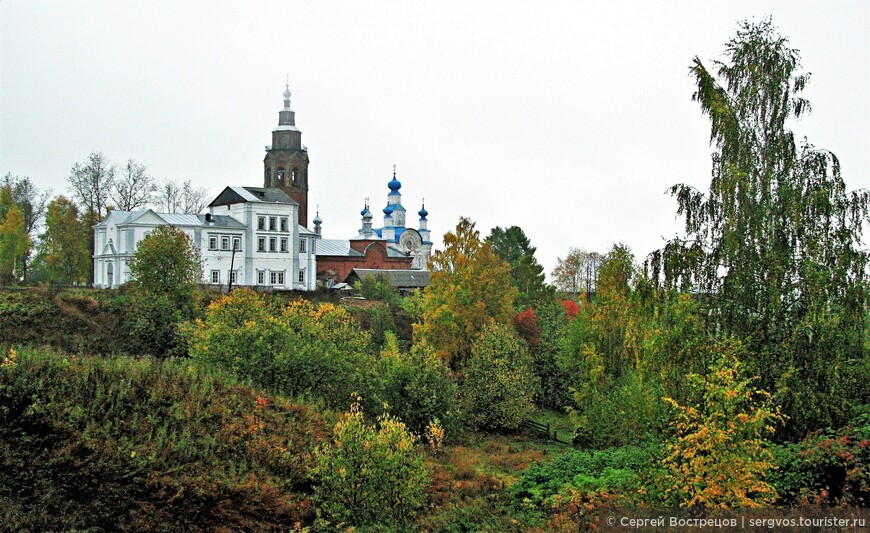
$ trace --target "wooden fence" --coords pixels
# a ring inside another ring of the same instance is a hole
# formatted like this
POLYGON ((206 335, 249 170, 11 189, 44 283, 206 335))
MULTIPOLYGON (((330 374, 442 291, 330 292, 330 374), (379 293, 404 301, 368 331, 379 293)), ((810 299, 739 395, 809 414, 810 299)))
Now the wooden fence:
POLYGON ((521 427, 535 434, 540 437, 564 444, 569 445, 573 445, 573 443, 559 439, 557 430, 551 430, 550 424, 543 424, 527 419, 522 421, 521 427))

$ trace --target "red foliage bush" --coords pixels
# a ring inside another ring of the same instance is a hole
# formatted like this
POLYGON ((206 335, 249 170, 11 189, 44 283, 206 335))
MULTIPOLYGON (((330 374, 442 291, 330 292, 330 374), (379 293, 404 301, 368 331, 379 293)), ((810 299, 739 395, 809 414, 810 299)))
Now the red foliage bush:
POLYGON ((518 335, 531 346, 539 345, 541 328, 538 324, 536 316, 533 307, 514 316, 514 325, 518 335))

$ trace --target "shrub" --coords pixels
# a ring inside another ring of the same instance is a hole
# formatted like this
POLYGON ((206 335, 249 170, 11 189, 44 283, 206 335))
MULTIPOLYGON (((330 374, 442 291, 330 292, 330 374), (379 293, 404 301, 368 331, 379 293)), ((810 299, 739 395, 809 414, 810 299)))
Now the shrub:
POLYGON ((483 330, 481 337, 472 345, 471 355, 464 371, 465 379, 462 391, 465 412, 471 425, 479 429, 496 430, 516 430, 524 419, 529 418, 535 410, 533 401, 539 382, 533 372, 531 359, 524 342, 517 338, 509 327, 492 324, 483 330))
POLYGON ((573 490, 582 493, 616 492, 629 494, 635 493, 646 471, 655 460, 660 451, 658 446, 653 444, 645 444, 641 446, 628 446, 597 451, 572 450, 556 457, 550 461, 535 463, 523 473, 519 480, 507 490, 517 505, 544 510, 555 502, 554 497, 558 495, 570 495, 573 490))
POLYGON ((367 376, 374 361, 369 351, 369 337, 343 308, 328 303, 317 306, 304 301, 293 301, 282 309, 270 305, 252 291, 240 289, 210 304, 203 319, 198 321, 188 330, 190 355, 195 359, 228 368, 253 380, 261 386, 290 395, 310 394, 322 398, 330 405, 342 407, 349 405, 353 393, 367 393, 367 376))
POLYGON ((448 439, 454 439, 458 430, 459 408, 457 398, 457 385, 451 373, 442 360, 423 347, 418 346, 409 354, 398 351, 384 354, 377 363, 373 377, 375 390, 367 404, 371 406, 368 412, 375 413, 388 412, 406 424, 409 431, 418 436, 424 436, 431 422, 436 419, 440 421, 448 439))
POLYGON ((774 451, 778 468, 769 477, 779 494, 779 503, 787 505, 799 505, 850 506, 865 508, 870 504, 870 420, 870 413, 864 413, 857 416, 846 426, 837 430, 828 429, 811 434, 798 443, 775 446, 774 451))
POLYGON ((736 347, 723 343, 720 358, 712 364, 707 377, 691 374, 687 378, 698 394, 693 404, 681 405, 669 398, 664 399, 676 409, 676 417, 673 423, 675 433, 666 446, 666 456, 663 462, 667 472, 660 481, 665 493, 682 507, 756 507, 771 503, 776 499, 776 488, 765 480, 767 473, 775 467, 769 442, 764 437, 774 433, 773 424, 784 421, 778 410, 773 408, 770 393, 752 388, 752 380, 742 377, 741 364, 734 354, 736 347))
POLYGON ((360 406, 355 403, 334 427, 333 442, 320 448, 317 454, 314 475, 316 481, 315 496, 320 517, 337 527, 386 525, 397 526, 405 524, 417 514, 425 500, 425 490, 430 481, 430 474, 415 446, 416 438, 406 430, 405 425, 388 415, 379 416, 377 428, 366 423, 360 406))

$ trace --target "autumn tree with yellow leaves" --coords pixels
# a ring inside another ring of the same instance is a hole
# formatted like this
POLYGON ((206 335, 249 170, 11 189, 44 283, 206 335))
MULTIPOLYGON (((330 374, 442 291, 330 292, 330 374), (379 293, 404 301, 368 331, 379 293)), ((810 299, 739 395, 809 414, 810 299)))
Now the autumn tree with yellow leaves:
POLYGON ((422 322, 415 325, 415 340, 425 342, 432 347, 438 355, 454 369, 460 368, 471 353, 471 347, 485 327, 491 323, 508 324, 512 319, 516 290, 511 282, 510 267, 493 252, 489 244, 482 241, 473 221, 462 216, 454 232, 445 233, 443 250, 436 251, 429 262, 432 270, 430 286, 425 289, 421 302, 422 322))
POLYGON ((733 508, 738 507, 754 508, 773 503, 777 496, 774 486, 766 480, 767 473, 775 467, 768 437, 773 435, 776 424, 784 422, 784 416, 774 407, 770 393, 753 387, 753 379, 745 377, 741 363, 736 354, 740 348, 731 342, 723 342, 718 360, 713 363, 707 375, 688 374, 687 378, 695 393, 695 398, 683 405, 671 398, 664 398, 677 412, 672 426, 676 433, 666 445, 666 455, 663 461, 666 473, 660 480, 664 495, 681 507, 733 508))

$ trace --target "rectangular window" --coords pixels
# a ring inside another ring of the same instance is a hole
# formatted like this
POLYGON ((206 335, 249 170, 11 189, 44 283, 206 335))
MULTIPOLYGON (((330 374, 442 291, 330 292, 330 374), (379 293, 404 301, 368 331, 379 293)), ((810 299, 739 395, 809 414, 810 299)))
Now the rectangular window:
POLYGON ((305 271, 304 269, 300 269, 298 273, 298 279, 299 283, 304 283, 305 281, 305 271))
POLYGON ((332 288, 334 285, 334 279, 332 278, 327 278, 326 280, 326 284, 327 288, 332 288))
POLYGON ((261 252, 265 252, 266 250, 266 238, 264 237, 258 237, 258 251, 261 252))
POLYGON ((214 284, 219 284, 220 282, 220 271, 218 270, 212 270, 211 273, 211 283, 214 284))
POLYGON ((285 283, 285 273, 283 272, 277 272, 278 278, 278 285, 284 285, 285 283))
POLYGON ((262 217, 258 217, 258 230, 263 231, 267 230, 266 229, 266 218, 261 216, 262 217))
POLYGON ((239 237, 233 237, 232 241, 233 243, 233 250, 237 251, 241 251, 241 238, 239 237))
POLYGON ((282 233, 283 232, 288 232, 288 218, 284 217, 283 216, 280 220, 280 225, 282 233))
POLYGON ((218 238, 215 236, 210 236, 209 239, 209 250, 217 250, 218 246, 218 238))
POLYGON ((277 272, 270 272, 270 284, 273 285, 277 284, 277 272))
POLYGON ((301 239, 300 242, 300 247, 299 249, 300 253, 306 253, 306 239, 301 239))
POLYGON ((257 274, 257 284, 261 286, 265 286, 265 271, 258 271, 257 274))
POLYGON ((237 281, 237 271, 229 271, 229 276, 230 283, 235 285, 237 281))
POLYGON ((281 238, 280 241, 280 251, 283 252, 287 252, 288 250, 288 239, 286 238, 281 238))
POLYGON ((131 228, 126 230, 126 248, 127 252, 135 252, 135 244, 134 239, 135 241, 134 229, 131 228))
POLYGON ((222 236, 221 239, 221 250, 229 250, 230 242, 230 238, 227 236, 222 236))
POLYGON ((269 239, 269 251, 271 252, 275 252, 276 250, 276 237, 275 239, 274 237, 269 239))
POLYGON ((277 228, 276 229, 276 224, 277 220, 276 217, 270 217, 269 220, 269 230, 274 232, 277 228))

